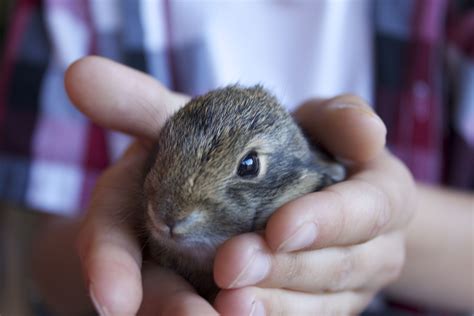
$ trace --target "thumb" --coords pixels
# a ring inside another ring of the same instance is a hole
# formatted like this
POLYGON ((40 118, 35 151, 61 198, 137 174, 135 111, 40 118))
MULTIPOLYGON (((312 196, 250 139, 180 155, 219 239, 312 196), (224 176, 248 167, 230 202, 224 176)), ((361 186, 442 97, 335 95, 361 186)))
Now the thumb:
POLYGON ((310 100, 304 103, 294 114, 295 119, 308 134, 315 144, 321 144, 334 155, 355 162, 364 162, 369 161, 378 156, 382 151, 385 145, 386 135, 386 128, 383 122, 361 98, 350 95, 343 95, 331 99, 321 100, 310 100))
POLYGON ((102 57, 90 56, 77 61, 69 67, 65 75, 65 86, 69 96, 76 107, 98 125, 120 131, 144 139, 154 139, 166 120, 171 115, 190 99, 186 96, 170 91, 152 77, 140 72, 102 57))

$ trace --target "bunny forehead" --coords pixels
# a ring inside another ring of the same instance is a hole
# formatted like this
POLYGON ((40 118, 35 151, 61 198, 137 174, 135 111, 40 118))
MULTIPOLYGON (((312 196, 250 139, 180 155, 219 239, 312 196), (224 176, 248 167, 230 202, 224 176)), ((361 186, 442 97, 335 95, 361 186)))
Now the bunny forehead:
POLYGON ((202 96, 194 98, 169 119, 159 134, 154 166, 150 172, 159 183, 163 184, 167 182, 172 185, 188 183, 189 179, 213 177, 219 172, 219 178, 223 179, 232 176, 240 160, 251 150, 256 150, 261 158, 261 175, 265 174, 267 163, 267 155, 276 151, 293 150, 286 147, 289 143, 304 143, 297 128, 289 114, 279 103, 274 96, 267 92, 260 86, 245 88, 238 86, 232 86, 212 91, 202 96))
POLYGON ((217 156, 231 155, 240 156, 247 150, 258 147, 263 153, 270 150, 275 146, 282 143, 283 138, 289 137, 288 129, 294 126, 288 122, 291 118, 274 97, 259 86, 248 88, 241 88, 237 86, 233 86, 217 90, 193 99, 175 114, 165 125, 159 135, 158 146, 160 154, 174 160, 181 158, 186 158, 185 162, 196 160, 203 162, 208 161, 217 156))

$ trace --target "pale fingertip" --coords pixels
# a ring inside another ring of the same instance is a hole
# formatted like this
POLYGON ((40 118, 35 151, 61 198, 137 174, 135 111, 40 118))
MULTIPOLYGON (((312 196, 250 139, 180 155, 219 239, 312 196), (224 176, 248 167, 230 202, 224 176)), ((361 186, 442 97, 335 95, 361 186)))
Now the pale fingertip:
POLYGON ((250 285, 253 285, 261 281, 266 278, 270 271, 271 267, 271 261, 266 254, 265 254, 259 249, 255 249, 250 259, 247 264, 238 275, 231 283, 227 288, 237 288, 250 285))
MULTIPOLYGON (((315 249, 327 244, 329 238, 340 231, 343 221, 339 218, 342 206, 340 196, 331 191, 323 190, 308 194, 287 203, 280 207, 270 218, 267 224, 265 238, 266 242, 271 249, 276 252, 289 252, 304 249, 315 249)), ((341 184, 337 184, 333 186, 338 186, 341 184)))
POLYGON ((114 315, 135 315, 137 312, 141 303, 142 295, 141 287, 139 287, 127 284, 126 285, 120 282, 110 282, 109 286, 100 288, 91 283, 90 292, 91 298, 97 311, 101 315, 109 316, 114 315))
POLYGON ((308 134, 312 141, 325 147, 331 154, 344 160, 356 162, 364 162, 369 161, 378 156, 385 146, 386 130, 385 124, 382 121, 367 104, 364 100, 356 96, 348 95, 344 95, 327 100, 311 100, 304 103, 294 114, 298 122, 308 134))
POLYGON ((103 315, 132 315, 136 314, 139 308, 142 298, 141 274, 140 269, 133 258, 121 255, 120 253, 111 251, 104 258, 104 254, 96 254, 98 259, 89 258, 88 268, 89 290, 92 299, 97 311, 103 315))
POLYGON ((250 311, 250 316, 264 316, 266 315, 265 308, 262 302, 257 300, 255 300, 252 302, 251 313, 250 311))
POLYGON ((271 249, 276 252, 286 252, 296 248, 301 245, 306 246, 309 239, 316 239, 317 232, 318 228, 306 227, 300 232, 304 235, 297 236, 297 231, 303 227, 307 223, 314 223, 315 227, 317 225, 312 219, 308 211, 308 207, 307 198, 304 196, 287 203, 280 207, 270 218, 266 226, 265 235, 265 240, 269 247, 271 249), (291 242, 292 236, 295 237, 293 242, 291 242))
POLYGON ((358 162, 364 162, 369 161, 379 156, 385 147, 387 130, 385 124, 381 119, 371 108, 364 104, 348 103, 344 103, 338 102, 330 102, 325 109, 333 113, 333 120, 338 129, 343 132, 343 137, 333 144, 337 147, 338 155, 343 159, 358 162))
POLYGON ((207 315, 212 316, 217 314, 211 304, 202 297, 198 295, 192 286, 180 276, 171 270, 158 266, 152 262, 148 262, 143 265, 142 271, 143 289, 143 297, 138 314, 146 316, 157 315, 187 316, 192 315, 207 315))
POLYGON ((316 223, 312 222, 306 222, 301 226, 297 229, 295 233, 281 243, 277 248, 277 252, 290 252, 294 251, 301 250, 312 245, 316 241, 318 229, 316 223))
POLYGON ((90 119, 102 127, 109 128, 127 133, 142 138, 155 139, 166 120, 189 100, 187 96, 170 91, 151 76, 108 59, 94 56, 90 56, 78 60, 69 67, 65 75, 65 85, 67 93, 75 106, 90 119))
POLYGON ((339 102, 329 102, 326 108, 333 111, 348 110, 352 110, 357 111, 362 115, 364 115, 373 119, 384 128, 386 129, 385 125, 381 118, 368 106, 367 105, 351 103, 338 101, 339 102))
POLYGON ((218 311, 220 315, 238 316, 245 315, 249 315, 256 316, 265 315, 265 307, 262 303, 257 297, 254 288, 250 287, 248 288, 244 288, 232 290, 224 290, 220 291, 216 298, 214 302, 214 308, 218 311))
POLYGON ((90 284, 89 287, 89 294, 92 302, 97 313, 101 316, 109 316, 108 310, 100 303, 96 297, 93 284, 90 284))
POLYGON ((254 284, 262 280, 267 276, 271 269, 271 261, 267 247, 262 237, 254 233, 250 233, 237 236, 227 241, 219 248, 214 261, 214 279, 218 286, 225 289, 240 287, 254 284))
POLYGON ((80 85, 88 80, 90 72, 88 71, 89 67, 105 59, 101 57, 97 56, 87 56, 79 59, 73 62, 66 70, 64 76, 64 83, 66 91, 69 97, 73 103, 77 105, 81 104, 80 100, 80 91, 81 93, 80 85))

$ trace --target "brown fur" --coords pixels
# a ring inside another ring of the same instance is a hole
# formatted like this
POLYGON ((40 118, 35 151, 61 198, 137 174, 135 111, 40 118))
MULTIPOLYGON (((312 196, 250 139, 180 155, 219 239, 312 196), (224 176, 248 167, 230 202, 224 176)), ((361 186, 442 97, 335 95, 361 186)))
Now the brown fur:
POLYGON ((169 119, 160 133, 152 164, 144 183, 146 199, 145 208, 151 207, 151 213, 157 221, 185 223, 181 226, 183 239, 175 239, 157 232, 149 213, 145 210, 145 220, 149 235, 149 247, 152 258, 160 265, 173 269, 190 281, 204 296, 211 297, 217 288, 212 280, 212 264, 216 248, 230 237, 246 232, 263 229, 270 215, 280 206, 286 202, 340 180, 344 177, 344 169, 337 163, 326 160, 322 154, 310 146, 291 116, 286 112, 275 98, 260 86, 245 88, 235 85, 212 91, 193 99, 169 119), (243 179, 236 174, 239 162, 251 150, 255 150, 266 167, 263 174, 253 179, 243 179))

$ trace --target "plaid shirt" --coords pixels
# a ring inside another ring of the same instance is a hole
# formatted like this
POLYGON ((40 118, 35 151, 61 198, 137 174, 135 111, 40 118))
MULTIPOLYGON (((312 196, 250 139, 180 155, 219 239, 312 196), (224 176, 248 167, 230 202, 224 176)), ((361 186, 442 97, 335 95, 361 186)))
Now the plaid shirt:
MULTIPOLYGON (((99 54, 149 73, 172 89, 195 95, 203 92, 226 80, 226 75, 218 80, 210 77, 212 52, 200 42, 176 40, 173 19, 177 18, 185 4, 177 1, 143 0, 139 1, 115 0, 105 1, 83 0, 18 0, 10 20, 0 72, 0 198, 41 210, 70 214, 84 208, 96 179, 102 170, 120 154, 129 141, 128 137, 105 130, 91 123, 70 104, 63 87, 63 74, 68 65, 76 59, 89 54, 99 54)), ((380 0, 369 2, 372 22, 370 51, 358 52, 363 55, 374 54, 374 91, 364 97, 371 99, 388 128, 388 143, 393 152, 404 160, 418 180, 468 189, 474 189, 474 1, 422 0, 380 0)), ((181 38, 191 37, 193 32, 199 32, 199 2, 186 2, 197 12, 182 31, 181 38)), ((356 78, 351 85, 360 85, 356 92, 371 90, 363 78, 356 78)), ((290 10, 305 3, 276 1, 274 5, 286 7, 290 10)), ((349 88, 342 86, 336 93, 346 93, 349 88)), ((226 34, 215 33, 225 41, 226 34)), ((353 5, 363 4, 354 0, 353 5)))
POLYGON ((17 2, 11 21, 5 55, 0 74, 0 197, 25 204, 29 207, 50 212, 73 215, 84 208, 94 183, 100 173, 122 150, 129 140, 124 136, 104 130, 92 124, 71 105, 63 87, 63 74, 69 64, 84 55, 93 54, 102 55, 151 74, 171 89, 194 95, 230 83, 253 84, 263 82, 270 88, 280 83, 279 97, 285 97, 291 107, 312 96, 330 96, 344 92, 353 92, 371 99, 371 70, 357 60, 359 55, 371 57, 369 0, 346 1, 344 6, 332 1, 333 11, 344 17, 350 14, 361 35, 346 38, 353 41, 353 51, 342 50, 325 54, 323 49, 305 39, 313 35, 315 26, 325 21, 314 18, 326 2, 320 1, 301 3, 227 1, 223 2, 201 1, 121 0, 22 0, 17 2), (330 73, 334 64, 347 72, 336 78, 319 74, 325 66, 330 73), (360 41, 362 35, 366 36, 367 46, 360 41), (330 82, 336 82, 337 87, 328 87, 330 82), (294 59, 295 52, 301 54, 301 58, 294 59), (236 29, 231 21, 240 23, 236 29), (242 23, 241 18, 246 18, 248 23, 242 23))
POLYGON ((474 189, 474 1, 421 0, 419 1, 377 1, 375 11, 376 35, 376 107, 388 128, 388 142, 393 152, 404 161, 418 180, 433 183, 441 183, 460 188, 474 189))
MULTIPOLYGON (((126 147, 129 138, 95 126, 73 108, 67 97, 62 83, 64 70, 76 59, 91 53, 105 56, 151 74, 172 89, 195 95, 225 82, 227 78, 210 78, 212 51, 200 42, 185 40, 200 31, 199 12, 192 15, 185 28, 178 29, 172 20, 178 18, 180 9, 190 5, 197 11, 201 2, 179 2, 152 0, 133 1, 121 0, 102 1, 84 0, 18 0, 10 21, 0 73, 0 198, 25 204, 33 208, 68 214, 84 208, 98 174, 126 147), (180 33, 181 39, 173 38, 180 33)), ((388 126, 388 142, 393 152, 404 161, 419 180, 470 189, 474 187, 474 7, 473 1, 424 0, 380 1, 374 1, 373 16, 374 92, 366 93, 367 87, 353 90, 374 101, 376 109, 388 126)), ((272 4, 292 9, 305 3, 272 4)), ((356 85, 369 80, 354 78, 351 85, 356 85)), ((349 86, 341 86, 335 93, 348 92, 349 86)), ((355 2, 351 11, 366 2, 355 2)), ((370 54, 370 51, 362 51, 358 54, 370 54)), ((269 43, 276 38, 267 38, 269 43)))

